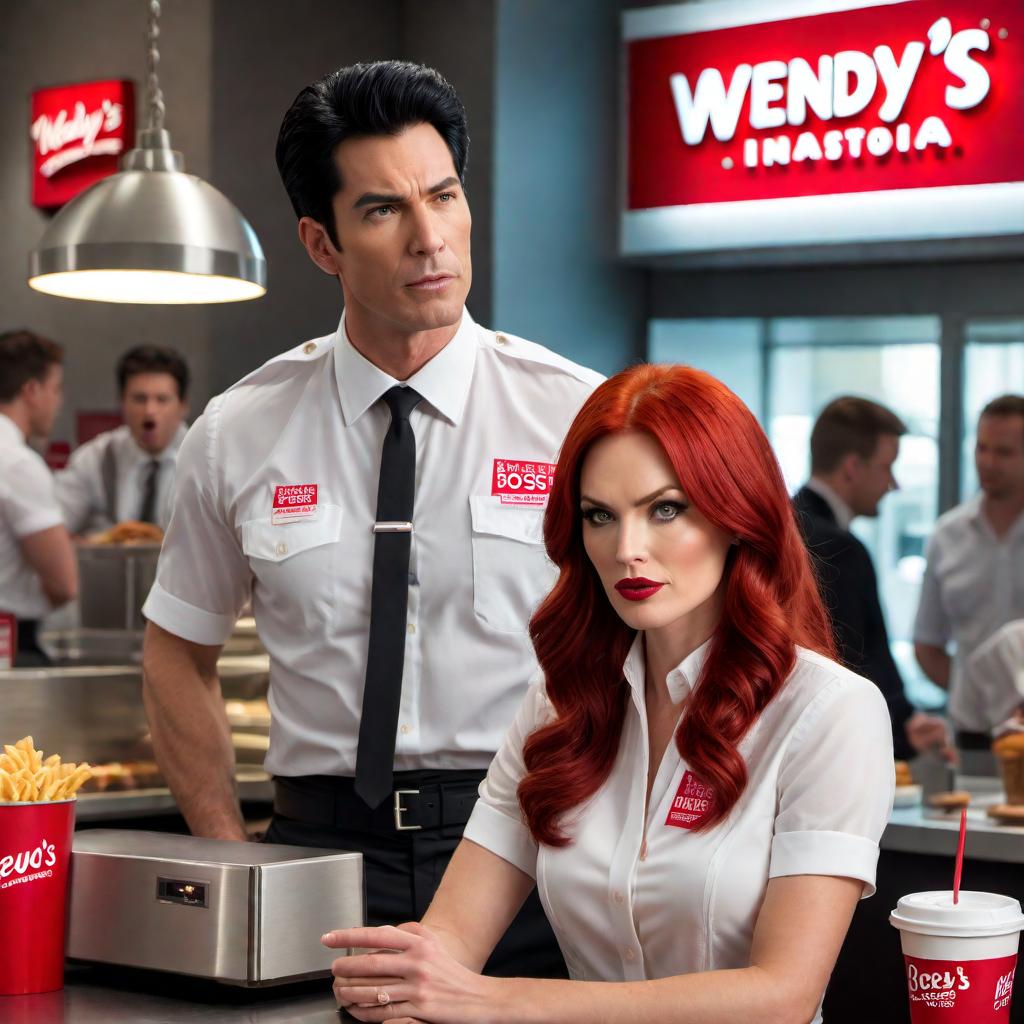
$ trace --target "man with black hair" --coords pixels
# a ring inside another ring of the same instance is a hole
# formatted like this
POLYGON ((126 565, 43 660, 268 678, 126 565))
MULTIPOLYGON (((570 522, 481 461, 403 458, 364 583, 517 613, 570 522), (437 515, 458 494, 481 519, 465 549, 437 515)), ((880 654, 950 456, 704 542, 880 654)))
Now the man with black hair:
POLYGON ((905 759, 932 748, 950 752, 948 734, 943 719, 916 709, 905 696, 904 685, 891 651, 875 570, 868 549, 848 528, 856 516, 877 516, 879 503, 889 491, 898 487, 892 470, 906 426, 890 409, 868 399, 845 395, 828 403, 818 416, 811 434, 811 477, 794 497, 798 520, 810 551, 824 602, 830 615, 840 661, 876 684, 886 698, 892 722, 895 756, 905 759))
POLYGON ((74 599, 78 591, 77 561, 54 494, 53 478, 42 457, 27 444, 30 437, 45 438, 50 432, 62 402, 63 352, 59 345, 24 329, 0 333, 0 614, 17 619, 17 666, 46 664, 46 659, 36 639, 37 621, 52 610, 74 599))
POLYGON ((188 411, 189 370, 182 356, 172 348, 143 344, 124 353, 118 363, 116 373, 124 425, 90 439, 73 453, 66 469, 57 474, 57 494, 69 529, 74 533, 99 531, 126 520, 146 521, 166 530, 170 517, 177 454, 187 431, 184 421, 188 411))
MULTIPOLYGON (((556 577, 542 546, 542 518, 558 449, 571 419, 601 378, 536 344, 478 326, 464 307, 471 281, 470 210, 464 187, 468 142, 464 107, 451 85, 431 68, 391 61, 342 68, 303 90, 284 117, 277 145, 278 168, 298 219, 298 235, 312 263, 339 285, 345 311, 335 333, 297 345, 213 400, 182 446, 175 511, 148 602, 144 692, 157 758, 194 833, 237 840, 246 836, 233 785, 233 756, 216 673, 216 656, 250 594, 259 633, 271 657, 272 728, 266 766, 275 777, 275 813, 268 840, 363 851, 370 923, 396 923, 422 917, 468 819, 478 787, 537 668, 528 633, 529 617, 556 577)), ((506 973, 565 973, 535 895, 492 958, 490 969, 506 973)))

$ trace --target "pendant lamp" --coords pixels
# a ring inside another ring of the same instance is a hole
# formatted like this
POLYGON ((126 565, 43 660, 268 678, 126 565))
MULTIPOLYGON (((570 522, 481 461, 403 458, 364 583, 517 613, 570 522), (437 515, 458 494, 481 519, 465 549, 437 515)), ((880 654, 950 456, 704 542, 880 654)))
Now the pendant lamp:
POLYGON ((160 2, 148 0, 147 63, 148 125, 137 133, 136 148, 124 155, 121 171, 94 184, 57 212, 30 258, 29 286, 41 292, 69 298, 122 303, 178 304, 231 302, 258 298, 266 292, 266 262, 256 233, 238 210, 222 193, 198 177, 184 173, 182 154, 171 149, 169 133, 164 129, 165 106, 157 75, 160 2))

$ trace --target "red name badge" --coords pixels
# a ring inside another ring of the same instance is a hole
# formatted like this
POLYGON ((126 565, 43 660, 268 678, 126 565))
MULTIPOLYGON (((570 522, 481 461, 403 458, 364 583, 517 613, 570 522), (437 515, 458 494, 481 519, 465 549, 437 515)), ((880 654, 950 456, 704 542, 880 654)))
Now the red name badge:
POLYGON ((554 480, 555 464, 504 459, 495 459, 493 463, 492 482, 492 496, 499 496, 501 504, 545 507, 554 480))
POLYGON ((318 502, 318 484, 305 484, 303 485, 283 485, 275 487, 272 511, 272 523, 278 525, 298 520, 313 518, 317 512, 318 502))
POLYGON ((698 827, 714 808, 714 790, 702 782, 688 769, 684 773, 676 794, 671 804, 665 824, 671 826, 690 830, 698 827))

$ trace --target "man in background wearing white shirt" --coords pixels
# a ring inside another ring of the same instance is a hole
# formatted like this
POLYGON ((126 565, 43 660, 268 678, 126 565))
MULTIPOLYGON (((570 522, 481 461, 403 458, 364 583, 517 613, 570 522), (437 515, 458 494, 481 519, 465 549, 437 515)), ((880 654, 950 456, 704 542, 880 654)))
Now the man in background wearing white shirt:
MULTIPOLYGON (((396 923, 421 917, 463 832, 484 775, 537 669, 527 630, 531 614, 555 579, 542 544, 542 521, 557 454, 570 421, 601 377, 538 345, 482 328, 464 307, 472 276, 469 204, 463 187, 468 145, 465 109, 451 85, 430 68, 392 61, 342 68, 303 90, 284 117, 276 157, 307 255, 344 299, 344 315, 334 334, 297 345, 210 402, 181 447, 174 512, 145 612, 144 695, 158 760, 193 833, 225 840, 246 838, 234 787, 234 757, 216 671, 217 655, 250 595, 259 634, 270 655, 271 735, 265 766, 275 776, 275 813, 267 840, 363 852, 369 923, 396 923)), ((564 973, 565 969, 535 893, 497 951, 492 969, 517 974, 564 973)))
POLYGON ((971 654, 1003 625, 1024 617, 1024 396, 1008 394, 991 401, 981 412, 976 434, 975 461, 981 494, 940 516, 927 548, 927 565, 914 631, 916 657, 924 672, 938 685, 949 690, 948 712, 957 732, 957 745, 966 750, 989 750, 991 739, 988 731, 1005 717, 1005 701, 988 702, 982 689, 972 685, 967 668, 971 654), (951 656, 947 647, 955 641, 955 654, 951 656))
POLYGON ((77 594, 78 574, 73 548, 54 494, 53 478, 42 457, 27 444, 29 437, 45 438, 50 432, 62 402, 63 356, 61 347, 24 329, 0 334, 0 614, 17 619, 17 666, 43 665, 46 660, 36 640, 37 621, 52 610, 72 600, 77 594))
POLYGON ((147 345, 128 350, 118 362, 117 377, 124 425, 90 439, 73 453, 66 469, 57 474, 57 493, 68 528, 74 534, 104 530, 117 523, 130 520, 152 523, 165 530, 170 519, 177 454, 187 430, 189 371, 184 359, 172 348, 147 345))

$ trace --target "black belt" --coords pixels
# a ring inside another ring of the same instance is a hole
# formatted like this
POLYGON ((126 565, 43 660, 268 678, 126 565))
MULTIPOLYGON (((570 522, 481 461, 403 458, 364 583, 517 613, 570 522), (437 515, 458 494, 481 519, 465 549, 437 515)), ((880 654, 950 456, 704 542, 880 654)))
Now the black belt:
POLYGON ((275 777, 274 812, 282 816, 305 823, 347 831, 382 833, 407 832, 466 825, 478 796, 478 786, 486 774, 483 770, 424 770, 394 773, 395 791, 373 810, 354 791, 354 778, 333 776, 275 777))
POLYGON ((993 741, 990 734, 978 732, 957 730, 955 733, 955 744, 958 749, 973 751, 981 750, 990 751, 993 741))

